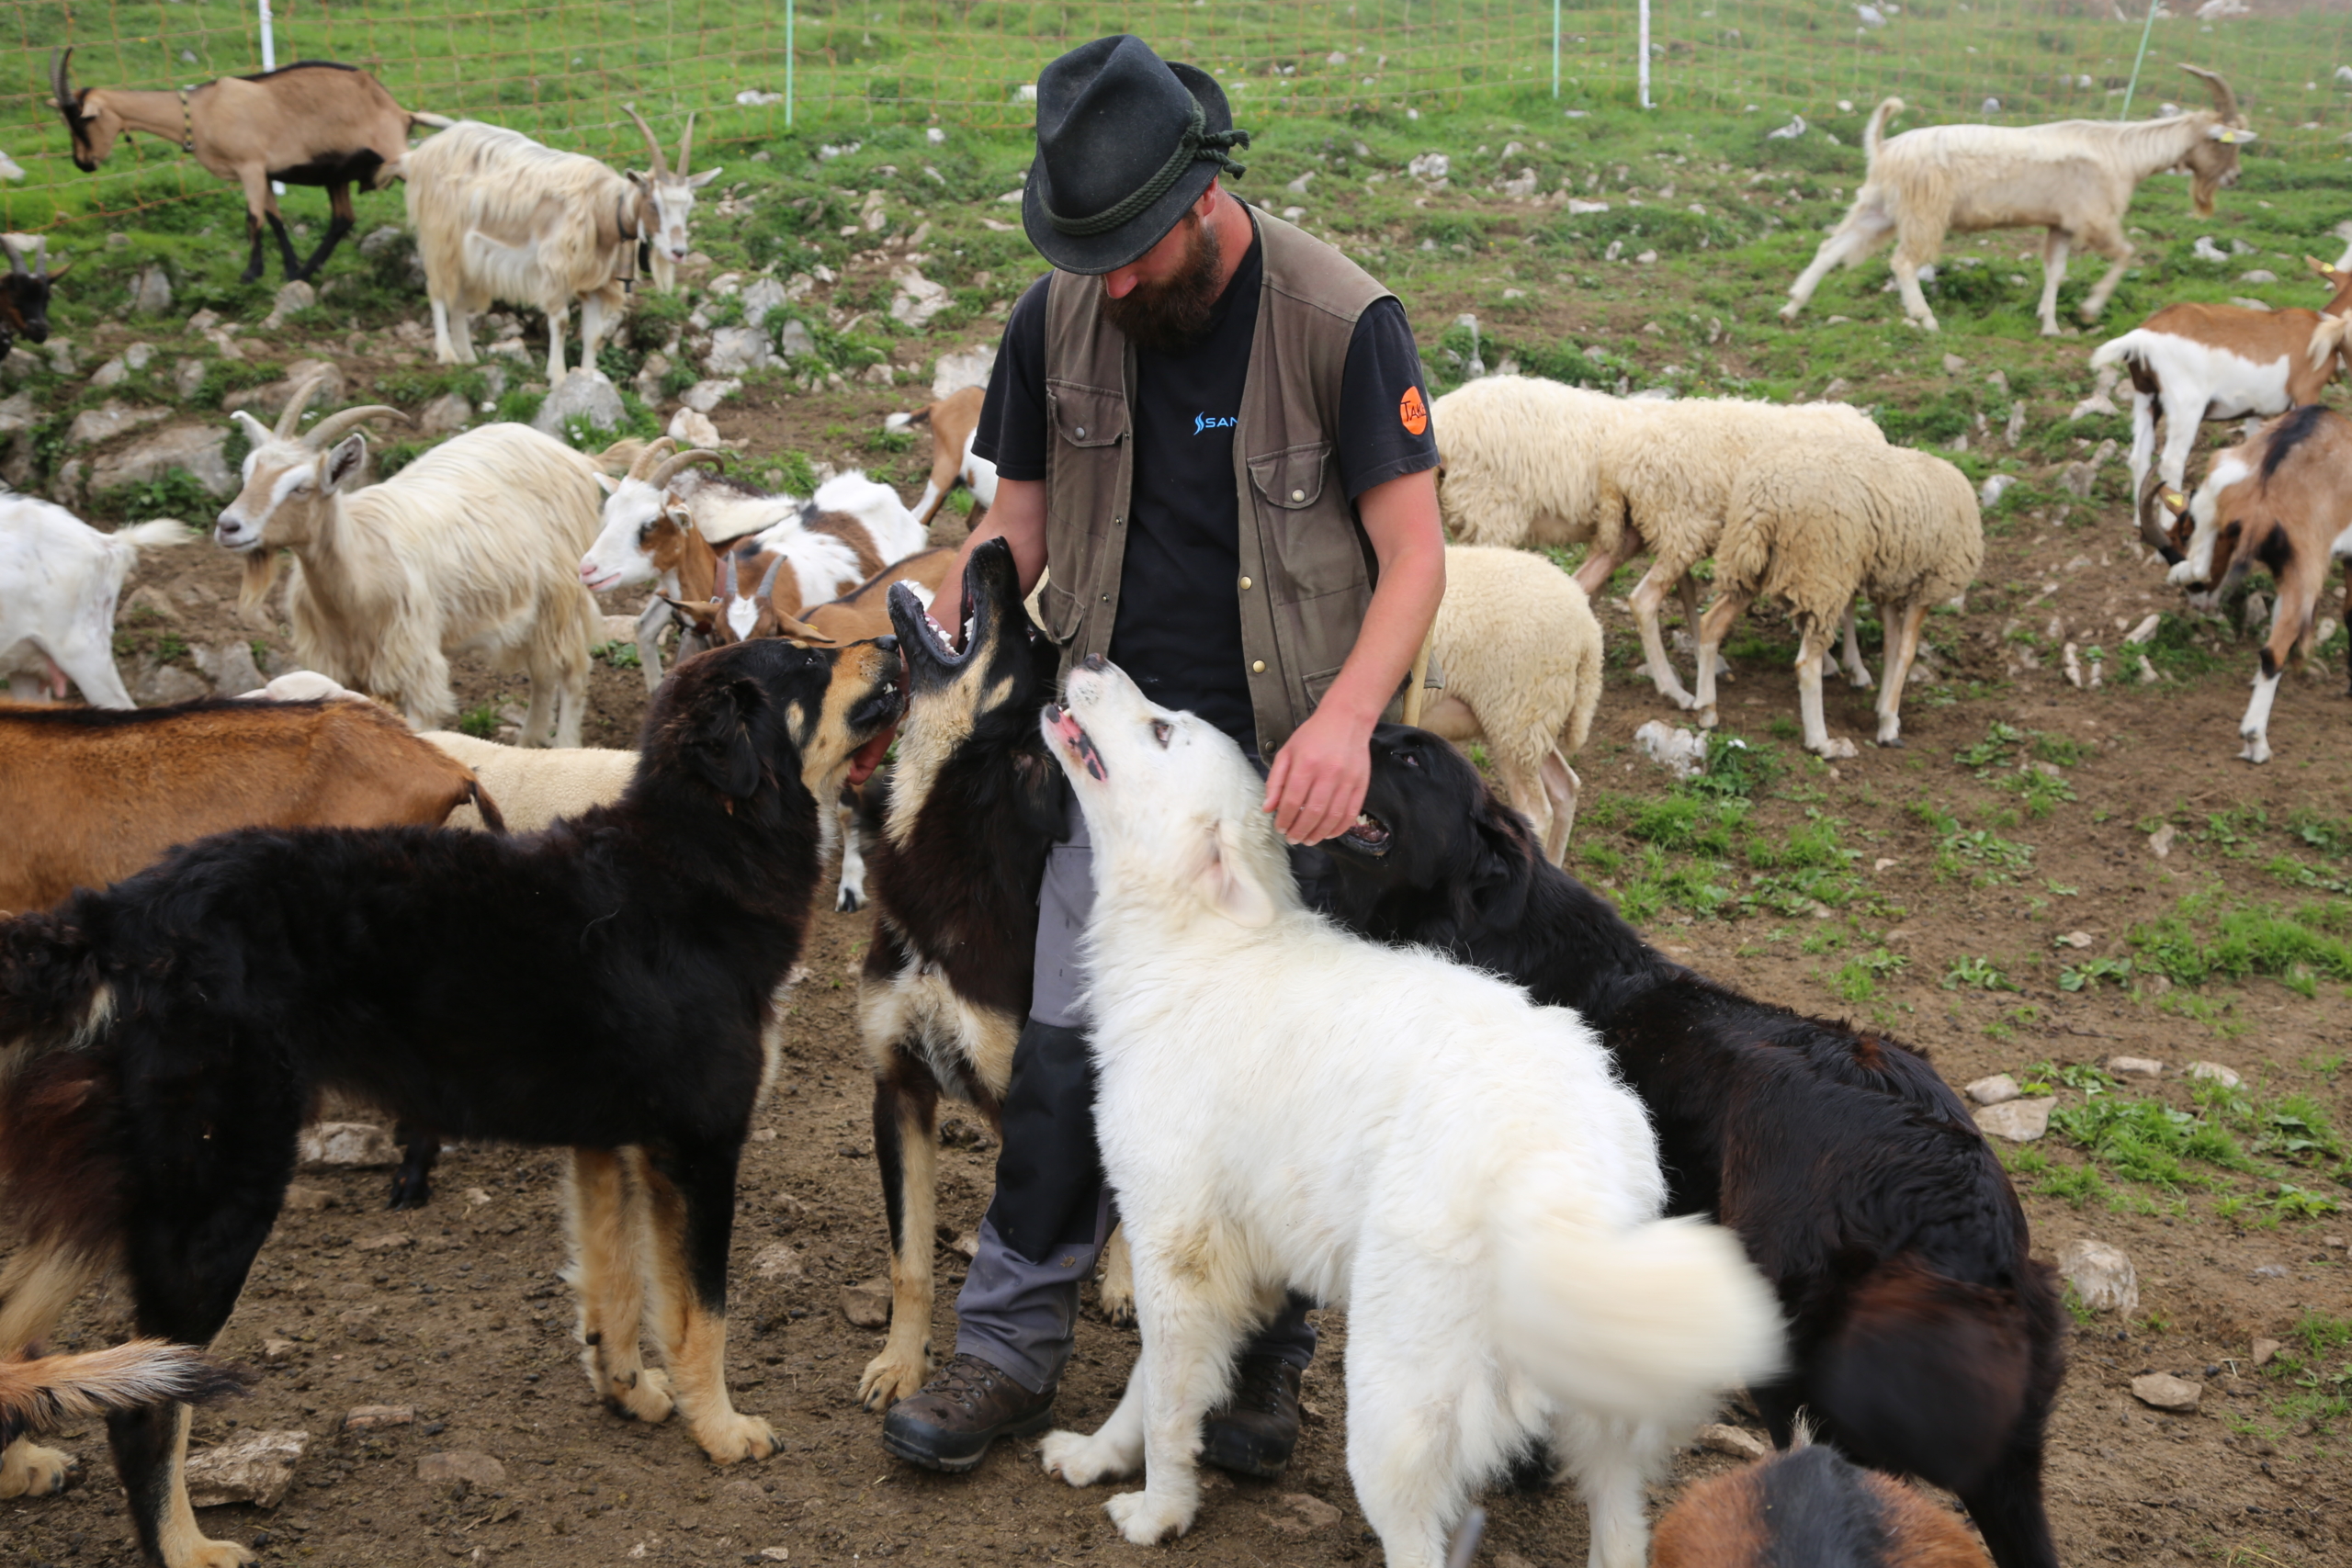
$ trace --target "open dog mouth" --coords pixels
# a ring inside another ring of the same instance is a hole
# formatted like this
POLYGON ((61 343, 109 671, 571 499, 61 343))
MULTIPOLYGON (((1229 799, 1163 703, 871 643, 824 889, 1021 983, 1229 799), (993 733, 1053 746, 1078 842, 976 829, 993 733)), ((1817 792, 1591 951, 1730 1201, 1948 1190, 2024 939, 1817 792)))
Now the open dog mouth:
POLYGON ((1099 752, 1091 739, 1068 709, 1058 705, 1048 705, 1044 713, 1047 728, 1091 777, 1099 781, 1107 781, 1107 773, 1099 752))
POLYGON ((1368 812, 1361 812, 1355 823, 1340 836, 1340 840, 1354 848, 1374 855, 1385 854, 1389 847, 1391 836, 1389 828, 1378 818, 1368 812))
MULTIPOLYGON (((972 657, 977 616, 967 614, 963 627, 964 649, 960 653, 954 649, 948 631, 934 618, 909 583, 893 583, 888 591, 895 619, 904 626, 911 626, 931 660, 950 669, 960 666, 972 657)), ((967 605, 973 601, 968 583, 966 596, 967 605)))

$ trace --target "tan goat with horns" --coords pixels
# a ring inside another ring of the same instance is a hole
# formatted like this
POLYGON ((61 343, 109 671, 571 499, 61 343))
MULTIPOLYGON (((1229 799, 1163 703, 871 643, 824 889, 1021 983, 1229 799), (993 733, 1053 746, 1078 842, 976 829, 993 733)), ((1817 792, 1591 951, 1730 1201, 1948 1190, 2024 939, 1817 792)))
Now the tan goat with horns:
POLYGON ((251 283, 263 274, 264 223, 277 238, 288 280, 309 278, 356 224, 350 189, 355 181, 377 190, 397 177, 413 127, 453 124, 441 116, 402 110, 372 74, 330 62, 302 62, 255 76, 223 78, 202 86, 165 92, 93 87, 75 94, 69 82, 70 48, 51 53, 51 80, 53 100, 72 134, 74 164, 85 173, 96 171, 119 136, 140 130, 177 145, 214 175, 241 185, 246 202, 250 254, 241 280, 251 283), (270 183, 324 186, 330 196, 331 220, 325 237, 309 260, 299 265, 270 183))

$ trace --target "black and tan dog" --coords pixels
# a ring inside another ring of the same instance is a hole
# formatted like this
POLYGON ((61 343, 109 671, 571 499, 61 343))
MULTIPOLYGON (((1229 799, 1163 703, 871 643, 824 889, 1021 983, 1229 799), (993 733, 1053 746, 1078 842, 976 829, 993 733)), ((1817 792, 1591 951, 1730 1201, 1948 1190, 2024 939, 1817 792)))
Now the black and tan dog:
MULTIPOLYGON (((572 1147, 571 1227, 586 1367, 596 1392, 626 1415, 656 1422, 678 1408, 706 1452, 722 1464, 774 1451, 768 1423, 732 1409, 724 1372, 726 1275, 740 1149, 773 1063, 772 996, 800 953, 823 854, 819 807, 877 761, 900 707, 899 657, 886 640, 831 652, 763 639, 686 660, 653 697, 635 779, 619 801, 517 839, 420 829, 243 830, 197 843, 112 887, 0 926, 0 1183, 20 1248, 0 1281, 0 1346, 33 1343, 91 1278, 112 1264, 128 1273, 140 1333, 201 1347, 220 1330, 279 1209, 306 1110, 321 1090, 337 1090, 453 1136, 572 1147), (639 1332, 648 1292, 667 1378, 642 1367, 639 1332)), ((166 1405, 110 1416, 110 1438, 141 1548, 166 1568, 227 1568, 252 1554, 200 1534, 185 1493, 186 1407, 166 1405)), ((20 1442, 7 1456, 21 1492, 60 1480, 62 1459, 20 1442)))
POLYGON ((1751 1392, 1779 1445, 1790 1444, 1802 1406, 1826 1441, 1870 1467, 1926 1479, 1962 1496, 2001 1568, 2056 1568, 2041 1492, 2044 1425, 2063 1373, 2060 1306, 2046 1266, 2030 1259, 2027 1221, 2006 1175, 1963 1106, 1922 1055, 1892 1041, 1750 999, 1659 955, 1600 897, 1545 861, 1524 819, 1495 799, 1462 754, 1427 731, 1384 724, 1374 735, 1371 784, 1360 823, 1331 842, 1339 919, 1379 940, 1429 946, 1525 986, 1538 1003, 1575 1008, 1598 1031, 1654 1119, 1672 1213, 1711 1213, 1740 1235, 1752 1260, 1775 1285, 1791 1325, 1791 1372, 1751 1392))

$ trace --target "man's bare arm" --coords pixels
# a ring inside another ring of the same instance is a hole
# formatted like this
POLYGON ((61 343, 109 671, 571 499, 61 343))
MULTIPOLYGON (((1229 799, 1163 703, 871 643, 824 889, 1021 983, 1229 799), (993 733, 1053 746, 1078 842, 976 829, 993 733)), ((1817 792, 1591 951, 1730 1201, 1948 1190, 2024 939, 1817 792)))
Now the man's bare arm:
POLYGON ((1021 480, 999 478, 996 502, 960 549, 950 572, 934 599, 932 615, 957 644, 961 643, 963 611, 961 596, 965 568, 974 548, 988 538, 1003 537, 1012 548, 1023 594, 1033 591, 1046 566, 1046 482, 1041 480, 1021 480))

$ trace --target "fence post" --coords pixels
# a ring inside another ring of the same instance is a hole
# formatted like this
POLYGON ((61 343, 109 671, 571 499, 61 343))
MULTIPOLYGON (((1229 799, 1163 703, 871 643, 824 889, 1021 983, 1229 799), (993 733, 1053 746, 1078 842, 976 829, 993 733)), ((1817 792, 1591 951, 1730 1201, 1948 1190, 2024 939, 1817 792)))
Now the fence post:
POLYGON ((1638 0, 1638 72, 1639 105, 1643 109, 1653 107, 1650 94, 1650 0, 1638 0))
POLYGON ((2128 82, 2119 120, 2127 119, 2137 82, 2148 48, 2159 0, 2148 0, 2148 10, 2139 48, 2132 74, 2128 82))
POLYGON ((794 0, 785 0, 785 44, 786 57, 785 100, 786 130, 791 130, 794 120, 794 80, 795 60, 794 49, 795 8, 794 0))
POLYGON ((258 14, 261 64, 265 72, 273 71, 275 67, 273 20, 270 0, 258 0, 258 14))
POLYGON ((1560 96, 1561 85, 1561 0, 1554 0, 1552 39, 1552 95, 1555 100, 1560 96))

